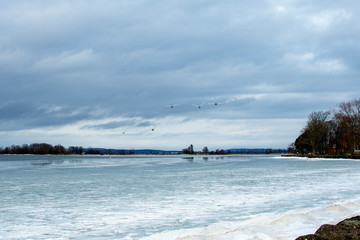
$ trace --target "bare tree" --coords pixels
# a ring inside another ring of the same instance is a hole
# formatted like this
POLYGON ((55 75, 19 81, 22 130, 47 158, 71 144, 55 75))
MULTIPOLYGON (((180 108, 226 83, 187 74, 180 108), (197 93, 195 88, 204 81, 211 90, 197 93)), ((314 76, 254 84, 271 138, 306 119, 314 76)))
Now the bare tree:
POLYGON ((309 143, 312 148, 313 153, 317 153, 324 154, 328 145, 329 136, 328 133, 328 118, 330 115, 330 111, 316 111, 311 113, 308 117, 308 121, 306 126, 304 132, 307 131, 308 133, 308 137, 309 143))
POLYGON ((354 148, 359 146, 360 140, 360 99, 356 100, 349 102, 344 102, 339 104, 339 110, 335 114, 335 120, 338 125, 338 129, 337 134, 338 144, 340 145, 341 149, 345 149, 345 151, 350 153, 354 153, 354 148))

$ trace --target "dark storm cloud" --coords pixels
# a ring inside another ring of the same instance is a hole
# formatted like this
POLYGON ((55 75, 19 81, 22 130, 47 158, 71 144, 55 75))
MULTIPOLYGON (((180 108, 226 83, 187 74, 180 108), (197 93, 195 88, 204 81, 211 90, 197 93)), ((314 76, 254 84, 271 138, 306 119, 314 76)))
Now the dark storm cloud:
MULTIPOLYGON (((170 116, 195 118, 200 117, 212 119, 277 118, 305 118, 310 111, 332 108, 341 101, 350 100, 359 96, 359 28, 358 24, 360 4, 356 1, 284 1, 280 0, 248 1, 192 1, 103 1, 0 1, 0 125, 2 130, 19 129, 44 126, 63 126, 81 121, 121 117, 132 119, 139 117, 144 125, 153 124, 151 118, 160 118, 170 116), (207 103, 228 101, 234 97, 238 100, 232 104, 224 104, 212 109, 207 103), (202 112, 196 111, 192 104, 205 104, 202 112), (170 104, 179 105, 174 109, 168 108, 170 104)), ((124 123, 119 120, 110 120, 103 123, 90 123, 84 128, 101 129, 119 128, 123 124, 139 127, 140 122, 124 123)))

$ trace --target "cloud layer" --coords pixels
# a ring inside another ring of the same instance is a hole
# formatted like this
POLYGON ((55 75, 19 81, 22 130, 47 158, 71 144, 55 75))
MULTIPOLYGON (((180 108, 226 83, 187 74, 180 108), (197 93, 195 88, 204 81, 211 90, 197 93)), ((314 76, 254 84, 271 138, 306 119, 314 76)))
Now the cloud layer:
POLYGON ((0 1, 0 71, 1 77, 0 100, 0 132, 5 138, 0 139, 0 146, 36 142, 40 141, 68 145, 115 147, 135 147, 182 148, 189 144, 208 145, 223 147, 285 147, 296 138, 310 111, 334 108, 339 102, 359 98, 359 28, 356 23, 359 19, 358 11, 360 3, 353 1, 283 1, 279 0, 257 1, 198 1, 194 2, 174 1, 167 2, 142 0, 138 1, 24 1, 18 0, 10 2, 0 1), (200 110, 192 105, 204 104, 200 110), (148 131, 155 124, 157 131, 148 131), (216 102, 225 104, 209 105, 216 102))

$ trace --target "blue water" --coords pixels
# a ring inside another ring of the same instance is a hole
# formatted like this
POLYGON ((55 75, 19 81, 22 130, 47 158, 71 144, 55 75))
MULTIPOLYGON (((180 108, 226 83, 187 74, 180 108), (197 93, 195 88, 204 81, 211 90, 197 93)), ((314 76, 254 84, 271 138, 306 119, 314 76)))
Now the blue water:
POLYGON ((281 214, 287 211, 329 205, 337 201, 360 198, 358 184, 360 180, 360 161, 342 160, 311 160, 304 158, 282 158, 278 156, 196 156, 192 159, 186 156, 64 156, 0 155, 0 239, 140 239, 164 232, 186 229, 203 228, 221 222, 236 222, 243 221, 263 213, 281 214))

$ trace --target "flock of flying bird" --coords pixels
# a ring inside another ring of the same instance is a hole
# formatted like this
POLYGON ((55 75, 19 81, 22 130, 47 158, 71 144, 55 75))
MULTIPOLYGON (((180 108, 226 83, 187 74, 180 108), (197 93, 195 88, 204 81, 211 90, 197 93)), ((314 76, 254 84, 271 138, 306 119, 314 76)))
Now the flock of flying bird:
MULTIPOLYGON (((207 103, 208 105, 212 105, 217 106, 221 104, 232 103, 230 102, 235 102, 236 98, 233 98, 224 102, 217 102, 207 103)), ((205 103, 203 103, 199 105, 193 104, 192 104, 193 106, 199 109, 201 109, 203 105, 207 104, 205 103)), ((173 109, 180 104, 174 104, 172 105, 164 105, 167 107, 171 107, 169 108, 173 109)), ((151 131, 155 131, 155 127, 153 127, 152 126, 151 131)), ((127 132, 123 131, 122 134, 124 134, 127 132)))

